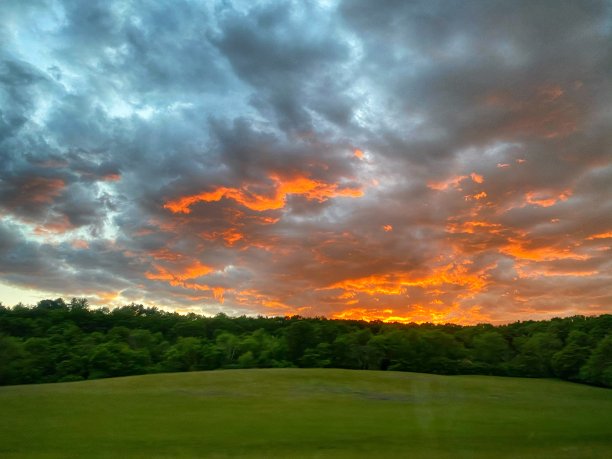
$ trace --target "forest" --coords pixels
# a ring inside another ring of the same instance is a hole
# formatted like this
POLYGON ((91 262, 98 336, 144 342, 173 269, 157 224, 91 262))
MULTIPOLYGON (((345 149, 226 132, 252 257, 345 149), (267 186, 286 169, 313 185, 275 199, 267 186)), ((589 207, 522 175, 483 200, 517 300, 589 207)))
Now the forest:
POLYGON ((406 324, 299 317, 230 317, 224 314, 209 317, 193 314, 183 315, 137 304, 132 304, 112 309, 91 307, 84 298, 73 298, 69 303, 60 298, 43 300, 32 306, 17 305, 13 307, 0 306, 0 385, 60 382, 152 373, 242 368, 294 367, 408 371, 451 375, 470 374, 524 377, 551 377, 605 387, 612 387, 612 315, 577 316, 540 321, 523 321, 504 325, 406 324))

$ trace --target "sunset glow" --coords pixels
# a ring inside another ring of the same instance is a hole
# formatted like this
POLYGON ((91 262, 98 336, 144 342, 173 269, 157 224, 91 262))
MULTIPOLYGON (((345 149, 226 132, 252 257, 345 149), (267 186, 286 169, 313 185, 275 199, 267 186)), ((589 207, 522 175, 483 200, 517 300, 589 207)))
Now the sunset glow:
POLYGON ((539 4, 400 2, 386 5, 358 0, 330 2, 227 2, 188 0, 179 3, 57 2, 0 2, 3 53, 0 64, 0 300, 5 306, 50 297, 86 297, 95 305, 113 307, 134 302, 182 312, 311 316, 405 322, 500 323, 561 315, 612 313, 612 78, 612 11, 604 1, 539 4))
POLYGON ((164 207, 175 213, 191 213, 191 206, 199 202, 211 202, 218 201, 224 198, 233 200, 250 210, 260 211, 272 210, 284 208, 288 195, 301 195, 307 199, 322 202, 330 198, 339 196, 350 197, 359 197, 363 195, 362 189, 348 187, 342 188, 337 184, 327 184, 304 177, 297 177, 284 180, 273 174, 269 179, 272 183, 270 195, 258 194, 247 186, 238 189, 234 188, 219 187, 213 191, 183 197, 166 203, 164 207))

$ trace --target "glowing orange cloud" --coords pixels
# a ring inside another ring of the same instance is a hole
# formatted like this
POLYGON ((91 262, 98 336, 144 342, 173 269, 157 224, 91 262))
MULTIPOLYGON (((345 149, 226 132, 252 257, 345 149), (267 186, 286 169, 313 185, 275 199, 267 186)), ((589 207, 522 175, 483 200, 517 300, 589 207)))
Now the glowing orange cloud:
MULTIPOLYGON (((170 285, 176 287, 180 287, 191 290, 212 292, 213 298, 222 303, 224 302, 224 296, 225 288, 217 286, 213 287, 206 284, 202 284, 189 281, 206 275, 213 271, 213 268, 206 266, 197 260, 183 267, 172 270, 155 263, 153 265, 157 272, 146 272, 145 277, 151 280, 156 280, 165 281, 170 285)), ((177 254, 178 259, 184 258, 177 254)))
POLYGON ((149 255, 155 259, 158 260, 177 262, 184 260, 184 256, 180 253, 176 252, 164 247, 150 252, 149 255))
POLYGON ((388 224, 386 225, 384 225, 383 228, 384 231, 387 232, 393 231, 393 226, 388 224))
POLYGON ((596 234, 591 236, 587 238, 587 240, 591 240, 604 239, 612 238, 612 231, 608 231, 608 232, 596 234))
POLYGON ((399 295, 406 294, 406 287, 435 287, 447 284, 461 286, 465 288, 469 291, 476 292, 482 289, 486 284, 485 280, 477 275, 469 273, 466 266, 462 265, 449 264, 436 269, 430 275, 418 277, 400 273, 394 274, 375 275, 353 279, 349 279, 335 283, 325 288, 324 290, 339 289, 351 292, 358 292, 373 295, 381 294, 386 295, 399 295))
POLYGON ((359 159, 363 159, 364 155, 364 153, 363 151, 359 149, 355 149, 354 152, 354 156, 359 159))
POLYGON ((211 289, 213 293, 213 298, 222 303, 224 302, 224 293, 226 289, 221 287, 212 287, 211 289))
POLYGON ((168 281, 171 285, 176 286, 183 285, 185 280, 194 279, 208 274, 214 270, 211 267, 207 266, 196 260, 196 261, 177 272, 171 272, 167 269, 157 264, 152 265, 156 268, 157 273, 146 272, 145 275, 148 279, 155 280, 163 280, 168 281))
POLYGON ((291 314, 292 308, 284 303, 279 299, 261 293, 253 289, 248 289, 236 292, 235 299, 238 304, 242 304, 250 306, 259 305, 269 309, 280 311, 286 314, 291 314))
POLYGON ((572 190, 565 190, 557 196, 552 196, 535 192, 529 192, 525 194, 525 199, 526 203, 543 207, 550 207, 554 205, 560 201, 566 201, 572 194, 572 190))
POLYGON ((244 234, 240 233, 237 229, 233 228, 231 228, 223 232, 223 238, 228 246, 232 246, 237 242, 243 239, 244 239, 244 234))
POLYGON ((204 232, 200 233, 201 237, 207 240, 223 240, 228 247, 232 247, 240 241, 246 241, 246 234, 243 233, 236 228, 232 227, 220 232, 204 232))
POLYGON ((211 202, 218 201, 224 198, 231 199, 252 210, 261 211, 280 209, 285 206, 287 196, 292 194, 305 196, 307 199, 322 202, 334 197, 358 197, 363 196, 363 191, 358 188, 342 188, 337 184, 330 184, 304 177, 297 177, 289 179, 283 179, 274 175, 270 177, 273 183, 272 189, 273 193, 268 196, 250 190, 248 185, 241 188, 220 187, 212 191, 183 197, 167 202, 164 207, 174 213, 180 213, 189 214, 191 211, 190 207, 197 202, 211 202))
POLYGON ((482 191, 482 192, 472 195, 466 195, 465 198, 467 200, 480 200, 485 198, 488 196, 486 192, 482 191))
POLYGON ((379 320, 388 323, 392 322, 407 323, 433 323, 438 324, 451 322, 458 324, 469 324, 489 322, 491 318, 487 315, 481 313, 481 308, 477 306, 464 310, 459 309, 458 304, 453 304, 449 306, 445 306, 437 304, 433 306, 428 306, 417 304, 410 306, 409 313, 392 309, 349 308, 336 313, 332 317, 336 319, 372 321, 379 320))
POLYGON ((500 252, 521 259, 536 261, 550 261, 567 259, 586 260, 590 258, 589 256, 573 252, 571 248, 539 247, 532 248, 528 246, 529 242, 513 238, 510 238, 508 243, 504 247, 500 248, 500 252))
MULTIPOLYGON (((186 289, 200 291, 206 291, 211 292, 214 299, 221 303, 224 303, 224 296, 226 289, 222 287, 213 287, 206 284, 202 284, 191 282, 184 282, 178 285, 186 289)), ((206 296, 205 296, 198 296, 196 300, 210 299, 206 296)))
POLYGON ((461 181, 467 178, 466 174, 461 176, 458 176, 450 178, 444 181, 438 182, 430 182, 426 185, 431 189, 441 191, 445 190, 452 186, 453 187, 458 187, 461 181))
POLYGON ((483 231, 490 233, 495 234, 499 233, 502 229, 502 225, 500 224, 483 221, 468 221, 461 223, 449 223, 446 228, 446 231, 453 233, 463 233, 472 234, 483 231))
POLYGON ((102 303, 106 304, 115 302, 120 299, 121 293, 122 292, 101 292, 96 294, 96 295, 102 303))
POLYGON ((527 265, 523 266, 521 265, 515 266, 517 273, 520 278, 554 277, 587 277, 599 274, 599 271, 595 270, 577 271, 548 269, 535 266, 531 262, 527 265))
POLYGON ((471 179, 476 183, 481 184, 484 182, 484 177, 481 175, 474 172, 473 171, 470 175, 471 179))
POLYGON ((451 187, 458 188, 462 181, 469 178, 475 183, 480 184, 484 182, 483 176, 474 172, 469 175, 465 175, 455 176, 440 182, 428 182, 427 186, 431 189, 439 191, 444 191, 451 187))

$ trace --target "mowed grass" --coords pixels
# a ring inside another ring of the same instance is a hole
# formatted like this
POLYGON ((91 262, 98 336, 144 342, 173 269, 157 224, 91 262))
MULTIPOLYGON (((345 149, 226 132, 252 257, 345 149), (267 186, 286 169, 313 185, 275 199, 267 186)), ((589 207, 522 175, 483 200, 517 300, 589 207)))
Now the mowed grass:
POLYGON ((266 370, 236 370, 140 376, 71 383, 0 387, 0 458, 214 458, 237 457, 277 458, 569 458, 612 458, 612 390, 550 380, 471 376, 441 376, 409 373, 335 370, 270 369, 266 370))

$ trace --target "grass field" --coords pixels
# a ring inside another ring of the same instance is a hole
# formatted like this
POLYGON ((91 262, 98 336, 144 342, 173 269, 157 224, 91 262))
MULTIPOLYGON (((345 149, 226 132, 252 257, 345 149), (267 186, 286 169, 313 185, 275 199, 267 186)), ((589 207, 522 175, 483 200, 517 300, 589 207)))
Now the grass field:
POLYGON ((475 376, 439 376, 409 373, 332 370, 275 369, 271 370, 237 370, 142 376, 59 384, 1 387, 0 392, 0 458, 210 458, 237 457, 283 458, 516 458, 612 458, 612 390, 557 381, 475 376))

